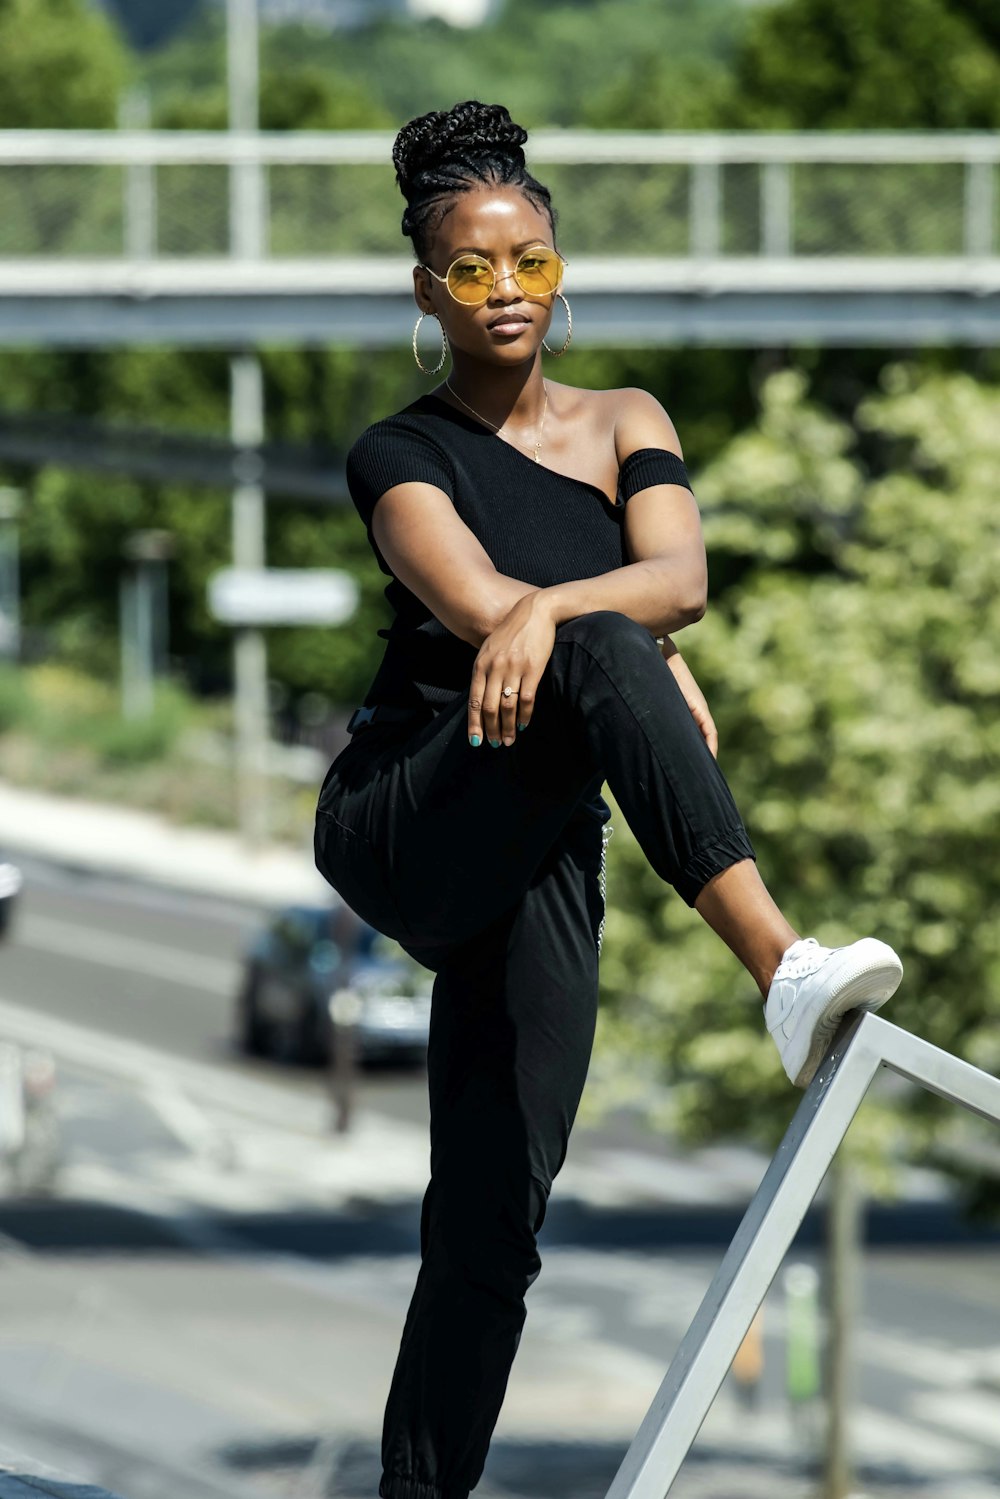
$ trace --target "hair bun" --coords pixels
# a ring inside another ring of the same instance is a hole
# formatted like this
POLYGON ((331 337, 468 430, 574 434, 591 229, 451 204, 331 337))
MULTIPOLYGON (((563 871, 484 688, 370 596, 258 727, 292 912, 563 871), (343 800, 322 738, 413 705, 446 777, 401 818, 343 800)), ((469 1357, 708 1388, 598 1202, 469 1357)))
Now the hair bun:
POLYGON ((409 121, 398 133, 392 151, 397 183, 404 196, 409 198, 417 179, 447 164, 485 158, 506 157, 516 167, 523 168, 525 163, 523 147, 528 138, 526 130, 512 120, 507 108, 499 104, 487 105, 475 100, 455 104, 449 111, 434 111, 409 121))

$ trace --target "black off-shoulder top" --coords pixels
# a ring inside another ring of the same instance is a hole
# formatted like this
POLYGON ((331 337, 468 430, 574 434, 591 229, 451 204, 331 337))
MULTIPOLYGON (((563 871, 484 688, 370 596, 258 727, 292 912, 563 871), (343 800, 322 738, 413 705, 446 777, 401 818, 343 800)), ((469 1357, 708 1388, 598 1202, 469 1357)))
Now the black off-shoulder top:
POLYGON ((500 572, 540 588, 602 574, 628 563, 623 525, 626 503, 640 490, 665 483, 691 487, 684 461, 667 449, 648 447, 631 452, 621 463, 614 503, 599 486, 546 467, 438 397, 429 394, 365 429, 347 454, 347 485, 380 567, 391 580, 383 592, 394 613, 390 626, 377 632, 386 639, 386 650, 363 703, 444 704, 467 692, 477 648, 451 633, 392 572, 372 536, 371 523, 376 503, 389 488, 406 481, 422 481, 443 489, 500 572))

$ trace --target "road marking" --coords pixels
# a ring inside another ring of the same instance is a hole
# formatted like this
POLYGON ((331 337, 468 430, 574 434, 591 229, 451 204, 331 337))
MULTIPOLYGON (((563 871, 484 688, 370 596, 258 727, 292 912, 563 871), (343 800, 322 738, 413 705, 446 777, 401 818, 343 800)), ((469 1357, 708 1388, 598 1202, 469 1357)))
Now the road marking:
POLYGON ((969 1473, 976 1476, 981 1464, 980 1456, 970 1444, 953 1433, 946 1435, 929 1430, 926 1421, 893 1414, 880 1407, 876 1409, 860 1408, 854 1413, 857 1451, 869 1460, 889 1459, 908 1463, 912 1469, 924 1469, 927 1473, 943 1467, 949 1470, 949 1477, 969 1473))
POLYGON ((47 1047, 55 1054, 101 1077, 122 1078, 144 1091, 153 1079, 168 1076, 176 1086, 208 1103, 257 1120, 270 1121, 292 1131, 299 1130, 311 1134, 322 1134, 329 1100, 317 1093, 311 1097, 260 1079, 231 1075, 210 1064, 175 1056, 153 1047, 0 999, 0 1032, 29 1046, 47 1047))
POLYGON ((976 1442, 995 1452, 1000 1448, 1000 1414, 997 1397, 981 1391, 965 1389, 959 1393, 939 1391, 918 1395, 910 1403, 910 1410, 921 1423, 976 1442))
POLYGON ((134 973, 216 994, 231 995, 235 993, 240 977, 240 961, 185 953, 175 948, 120 934, 107 932, 39 915, 26 914, 18 920, 16 931, 17 945, 70 957, 100 966, 134 973))
MULTIPOLYGON (((85 1072, 126 1082, 159 1112, 168 1111, 168 1123, 201 1147, 197 1162, 190 1163, 183 1186, 208 1206, 213 1192, 238 1193, 241 1201, 265 1207, 281 1195, 329 1202, 354 1197, 382 1198, 423 1194, 429 1172, 429 1145, 426 1127, 367 1109, 360 1111, 350 1132, 337 1135, 330 1130, 330 1101, 326 1092, 295 1092, 266 1081, 232 1075, 210 1064, 178 1058, 138 1042, 123 1039, 0 1000, 0 1033, 29 1046, 44 1047, 85 1072), (239 1154, 237 1185, 229 1161, 208 1158, 207 1140, 214 1129, 235 1136, 239 1154), (192 1099, 209 1111, 204 1120, 192 1099)), ((158 1162, 157 1180, 170 1182, 182 1168, 177 1163, 158 1162)))
POLYGON ((229 1171, 238 1169, 238 1149, 233 1134, 221 1128, 178 1087, 166 1077, 158 1077, 144 1091, 144 1100, 159 1116, 178 1140, 188 1148, 197 1159, 229 1171))

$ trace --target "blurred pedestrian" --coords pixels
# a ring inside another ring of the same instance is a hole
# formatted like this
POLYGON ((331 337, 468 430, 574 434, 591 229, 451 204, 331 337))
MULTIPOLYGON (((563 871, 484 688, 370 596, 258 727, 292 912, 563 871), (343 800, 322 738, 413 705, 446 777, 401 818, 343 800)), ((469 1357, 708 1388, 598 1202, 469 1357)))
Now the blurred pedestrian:
POLYGON ((361 1000, 353 986, 353 978, 359 963, 359 946, 365 927, 358 914, 342 900, 330 913, 330 937, 337 955, 334 986, 328 1001, 328 1077, 331 1105, 331 1128, 334 1133, 343 1134, 350 1130, 357 1099, 358 1067, 359 1061, 358 1024, 361 1014, 361 1000))
POLYGON ((757 1312, 733 1360, 730 1371, 738 1398, 743 1406, 750 1410, 759 1410, 765 1364, 763 1334, 763 1306, 757 1312))
POLYGON ((452 366, 432 391, 366 429, 350 451, 346 474, 395 611, 381 664, 318 797, 316 865, 355 910, 435 973, 428 1058, 432 1174, 421 1209, 421 1262, 383 1418, 381 1499, 465 1499, 480 1478, 526 1315, 525 1295, 541 1270, 536 1240, 584 1086, 594 1036, 604 912, 606 781, 651 865, 733 950, 757 983, 786 1072, 799 1087, 808 1083, 846 1010, 881 1006, 903 971, 893 950, 872 937, 835 950, 798 936, 766 891, 745 826, 716 760, 717 732, 703 695, 669 636, 704 613, 708 574, 700 521, 675 427, 659 401, 641 389, 586 390, 542 376, 542 352, 563 355, 573 335, 551 195, 525 168, 525 133, 502 106, 469 101, 410 121, 398 134, 392 154, 416 258, 414 356, 427 374, 452 366), (437 320, 442 347, 435 366, 423 363, 418 336, 424 319, 437 320), (557 303, 566 322, 561 344, 545 342, 557 303))

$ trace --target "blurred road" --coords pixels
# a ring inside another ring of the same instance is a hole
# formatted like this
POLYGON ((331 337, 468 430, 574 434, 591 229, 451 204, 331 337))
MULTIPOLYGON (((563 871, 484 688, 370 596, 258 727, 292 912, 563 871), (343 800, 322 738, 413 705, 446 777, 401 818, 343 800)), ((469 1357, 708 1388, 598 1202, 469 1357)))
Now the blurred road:
MULTIPOLYGON (((57 1057, 66 1160, 53 1198, 0 1201, 0 1437, 135 1499, 266 1494, 374 1499, 382 1408, 417 1267, 419 1200, 428 1174, 424 1070, 365 1073, 356 1131, 334 1137, 322 1073, 247 1060, 234 1053, 230 1035, 238 950, 256 918, 244 909, 26 867, 29 883, 11 944, 0 950, 0 1036, 50 1045, 57 1057)), ((696 1161, 629 1140, 620 1129, 575 1137, 540 1237, 544 1271, 529 1295, 528 1320, 478 1497, 513 1499, 603 1495, 707 1286, 763 1164, 748 1151, 700 1152, 696 1161)), ((866 1256, 856 1438, 868 1495, 922 1492, 940 1499, 983 1499, 1000 1485, 1000 1250, 996 1242, 919 1242, 945 1219, 919 1204, 866 1256)), ((765 1370, 759 1409, 746 1411, 728 1379, 674 1493, 682 1499, 782 1499, 808 1492, 798 1459, 803 1438, 783 1399, 784 1305, 780 1277, 765 1303, 765 1370)), ((815 1261, 815 1232, 802 1234, 792 1257, 815 1261)))

